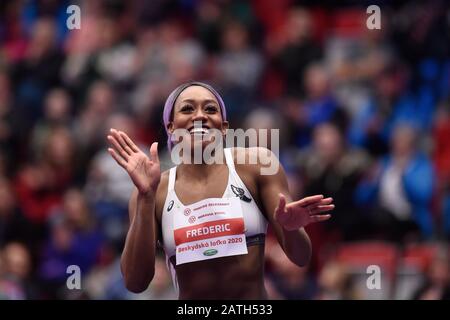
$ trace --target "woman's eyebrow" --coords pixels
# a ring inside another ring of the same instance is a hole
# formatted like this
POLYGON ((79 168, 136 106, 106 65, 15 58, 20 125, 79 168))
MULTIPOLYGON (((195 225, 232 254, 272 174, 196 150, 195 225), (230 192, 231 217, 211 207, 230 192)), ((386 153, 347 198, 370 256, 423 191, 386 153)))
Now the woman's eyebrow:
POLYGON ((216 101, 213 99, 197 100, 195 99, 184 99, 180 102, 185 102, 192 103, 201 102, 203 104, 211 103, 218 104, 217 101, 216 101))

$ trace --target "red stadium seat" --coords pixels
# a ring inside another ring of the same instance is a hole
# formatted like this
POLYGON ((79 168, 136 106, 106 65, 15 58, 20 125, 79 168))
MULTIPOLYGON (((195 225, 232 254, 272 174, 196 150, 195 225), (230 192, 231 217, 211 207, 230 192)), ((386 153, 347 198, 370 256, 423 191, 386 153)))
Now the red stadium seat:
POLYGON ((401 300, 411 299, 414 291, 419 287, 423 280, 425 273, 438 253, 439 248, 437 243, 433 244, 410 244, 405 248, 399 261, 398 268, 396 274, 396 279, 397 279, 394 298, 401 300))
POLYGON ((341 245, 337 250, 336 257, 339 261, 344 263, 349 266, 360 267, 366 267, 370 265, 378 265, 385 273, 391 277, 394 277, 395 273, 398 256, 398 248, 394 245, 389 243, 376 241, 372 242, 361 242, 341 245))
POLYGON ((395 275, 397 263, 399 255, 399 251, 396 245, 385 242, 373 241, 369 242, 362 242, 340 245, 337 250, 335 255, 336 261, 343 264, 348 268, 350 273, 354 276, 357 284, 365 299, 391 299, 395 283, 395 275), (369 289, 366 283, 371 274, 368 270, 368 267, 373 265, 378 266, 381 271, 381 280, 382 284, 380 290, 369 289))
POLYGON ((437 254, 439 249, 437 244, 411 244, 404 249, 400 263, 400 267, 406 267, 413 268, 421 272, 425 272, 437 254))

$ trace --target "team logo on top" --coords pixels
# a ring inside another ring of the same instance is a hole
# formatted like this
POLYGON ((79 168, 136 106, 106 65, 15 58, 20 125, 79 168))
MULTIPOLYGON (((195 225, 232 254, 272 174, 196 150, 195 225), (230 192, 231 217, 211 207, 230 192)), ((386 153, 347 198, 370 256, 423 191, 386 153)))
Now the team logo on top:
POLYGON ((170 209, 172 209, 174 204, 174 200, 171 200, 169 203, 168 208, 167 206, 167 210, 168 212, 172 210, 170 209))
POLYGON ((231 185, 231 188, 234 194, 242 200, 246 202, 251 202, 251 198, 249 198, 245 195, 245 191, 241 188, 237 187, 233 185, 231 185))
POLYGON ((191 209, 190 208, 186 208, 184 211, 184 215, 187 216, 189 216, 191 213, 191 209))

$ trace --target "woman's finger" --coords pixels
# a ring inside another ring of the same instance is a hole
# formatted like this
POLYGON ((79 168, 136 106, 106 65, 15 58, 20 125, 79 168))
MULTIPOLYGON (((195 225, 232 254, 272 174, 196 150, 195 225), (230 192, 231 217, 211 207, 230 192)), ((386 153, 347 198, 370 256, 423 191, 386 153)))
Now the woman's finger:
POLYGON ((310 216, 310 222, 313 223, 325 221, 331 218, 331 215, 327 214, 325 215, 316 215, 310 216))
POLYGON ((150 152, 151 160, 156 163, 159 164, 158 146, 158 142, 153 142, 150 148, 150 152))
POLYGON ((319 203, 319 205, 328 205, 332 203, 333 202, 333 198, 331 197, 327 197, 329 198, 322 199, 319 203))
POLYGON ((335 207, 336 206, 332 204, 330 205, 321 205, 310 209, 310 214, 316 214, 333 210, 335 207))
POLYGON ((276 213, 277 215, 285 213, 286 209, 286 199, 284 195, 280 193, 279 196, 279 203, 276 209, 276 213))
POLYGON ((292 207, 296 207, 298 206, 303 207, 310 206, 316 204, 316 205, 323 199, 323 195, 317 195, 313 196, 307 197, 297 201, 293 202, 289 204, 292 207))
POLYGON ((126 169, 127 162, 120 156, 118 155, 114 149, 110 148, 108 148, 108 151, 110 154, 116 161, 119 165, 125 169, 126 169))
POLYGON ((120 131, 120 135, 122 136, 124 140, 131 149, 131 150, 135 152, 139 152, 140 151, 138 147, 136 145, 126 133, 122 131, 120 131))
POLYGON ((113 135, 108 135, 107 137, 110 142, 115 148, 116 153, 118 153, 124 160, 128 160, 129 156, 129 154, 128 153, 124 151, 121 144, 117 141, 116 137, 112 136, 113 135))
POLYGON ((125 141, 124 137, 121 135, 119 131, 118 130, 116 135, 117 139, 122 147, 128 155, 132 155, 133 153, 132 149, 128 145, 125 141))

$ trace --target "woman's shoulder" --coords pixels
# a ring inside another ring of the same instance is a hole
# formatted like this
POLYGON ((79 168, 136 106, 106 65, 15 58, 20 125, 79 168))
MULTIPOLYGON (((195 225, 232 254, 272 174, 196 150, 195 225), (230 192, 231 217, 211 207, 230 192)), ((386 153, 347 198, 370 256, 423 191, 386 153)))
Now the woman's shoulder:
POLYGON ((159 222, 161 221, 162 210, 164 206, 168 192, 168 187, 169 175, 170 169, 163 171, 161 174, 160 182, 157 189, 156 193, 155 204, 155 211, 158 223, 159 222))
POLYGON ((244 172, 254 174, 255 176, 261 174, 261 169, 269 166, 274 163, 278 164, 279 162, 277 157, 272 151, 267 148, 263 147, 250 147, 246 148, 242 147, 234 147, 230 148, 233 159, 237 171, 244 172))
POLYGON ((167 191, 169 180, 170 169, 166 170, 161 173, 160 181, 156 192, 157 199, 158 201, 158 197, 163 196, 167 194, 167 191))
POLYGON ((241 158, 244 157, 245 160, 251 160, 251 157, 254 157, 261 163, 262 157, 267 156, 272 156, 273 152, 267 148, 265 147, 231 147, 230 150, 232 155, 235 162, 241 158))

